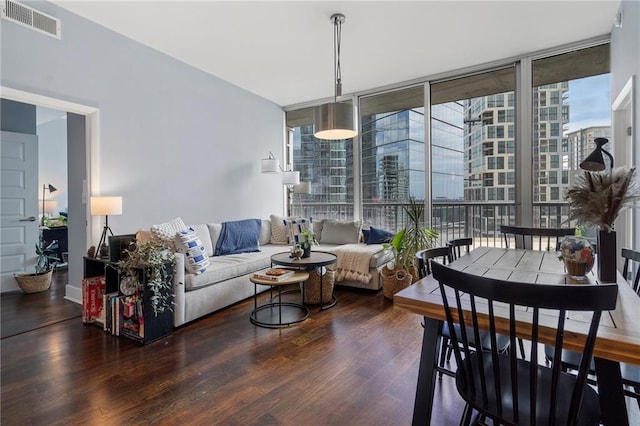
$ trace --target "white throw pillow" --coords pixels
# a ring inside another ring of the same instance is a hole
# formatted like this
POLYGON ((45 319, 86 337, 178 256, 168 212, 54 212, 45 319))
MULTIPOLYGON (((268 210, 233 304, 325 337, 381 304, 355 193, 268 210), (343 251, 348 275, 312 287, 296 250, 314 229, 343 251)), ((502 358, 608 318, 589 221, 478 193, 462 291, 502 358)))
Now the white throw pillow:
POLYGON ((206 250, 197 233, 192 227, 178 232, 175 237, 175 241, 178 251, 179 251, 185 254, 185 269, 189 272, 195 274, 200 274, 205 272, 210 263, 206 250))
POLYGON ((177 233, 178 232, 187 229, 187 228, 182 219, 179 217, 168 222, 151 226, 150 230, 154 237, 168 244, 171 249, 175 249, 175 244, 174 239, 177 233))
POLYGON ((289 231, 286 222, 287 218, 279 216, 274 215, 270 215, 271 229, 271 244, 287 244, 288 242, 289 231))
POLYGON ((325 244, 356 244, 360 242, 361 222, 359 221, 347 221, 325 220, 323 224, 320 243, 325 244))
POLYGON ((270 220, 267 220, 263 219, 261 225, 261 227, 259 239, 259 245, 262 246, 270 243, 271 237, 271 224, 270 220))

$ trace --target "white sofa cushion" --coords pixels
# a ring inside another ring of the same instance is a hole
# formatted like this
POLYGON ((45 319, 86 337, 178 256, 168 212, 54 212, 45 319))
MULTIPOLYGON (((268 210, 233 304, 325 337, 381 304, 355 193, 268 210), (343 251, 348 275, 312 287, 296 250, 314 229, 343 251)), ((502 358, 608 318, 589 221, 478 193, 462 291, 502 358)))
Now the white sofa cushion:
POLYGON ((275 245, 268 245, 261 247, 261 252, 255 252, 235 254, 214 257, 210 258, 210 265, 204 273, 198 275, 190 274, 185 274, 185 288, 187 291, 221 282, 230 279, 253 273, 271 266, 271 255, 278 253, 283 251, 283 247, 275 245))
POLYGON ((267 219, 263 219, 262 222, 260 234, 259 239, 259 246, 263 246, 270 243, 271 237, 271 221, 267 219))
POLYGON ((212 247, 213 247, 211 256, 213 256, 217 242, 220 236, 222 229, 222 224, 220 223, 208 223, 207 226, 209 230, 211 242, 212 242, 212 247))
POLYGON ((320 239, 320 243, 325 244, 356 244, 360 242, 361 222, 359 221, 347 221, 325 220, 323 223, 320 239))

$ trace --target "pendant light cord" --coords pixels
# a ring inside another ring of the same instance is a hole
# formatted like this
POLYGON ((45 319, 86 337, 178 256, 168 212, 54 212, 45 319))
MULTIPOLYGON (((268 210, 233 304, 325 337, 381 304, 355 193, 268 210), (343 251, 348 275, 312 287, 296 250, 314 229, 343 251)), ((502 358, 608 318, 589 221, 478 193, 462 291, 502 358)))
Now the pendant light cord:
POLYGON ((335 84, 334 101, 337 102, 337 98, 342 95, 341 78, 341 66, 340 62, 341 44, 341 21, 339 17, 334 17, 334 58, 335 84))

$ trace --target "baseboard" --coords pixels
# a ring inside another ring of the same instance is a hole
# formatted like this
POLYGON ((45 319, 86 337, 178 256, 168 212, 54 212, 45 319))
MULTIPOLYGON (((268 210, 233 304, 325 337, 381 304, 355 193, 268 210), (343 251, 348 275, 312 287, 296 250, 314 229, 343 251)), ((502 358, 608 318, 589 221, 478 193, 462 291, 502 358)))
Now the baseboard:
POLYGON ((64 299, 68 300, 75 303, 82 305, 82 292, 80 288, 74 286, 68 285, 66 285, 65 290, 65 295, 64 299))

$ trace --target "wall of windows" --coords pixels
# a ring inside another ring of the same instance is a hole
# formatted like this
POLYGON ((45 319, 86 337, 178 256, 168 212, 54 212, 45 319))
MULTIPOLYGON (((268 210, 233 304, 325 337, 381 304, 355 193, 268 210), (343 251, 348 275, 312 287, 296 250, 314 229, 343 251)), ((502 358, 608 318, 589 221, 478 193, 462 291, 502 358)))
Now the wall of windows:
POLYGON ((375 226, 395 231, 404 225, 402 206, 412 197, 424 200, 430 214, 430 225, 439 230, 443 241, 460 236, 473 236, 481 241, 500 244, 496 237, 501 223, 550 227, 566 226, 567 210, 564 195, 581 160, 591 151, 594 137, 610 137, 610 114, 589 121, 597 111, 610 109, 609 93, 596 89, 608 84, 609 60, 609 44, 604 40, 589 46, 515 59, 488 69, 470 70, 379 93, 363 94, 353 98, 358 107, 359 135, 352 140, 332 142, 317 140, 312 136, 312 107, 287 111, 287 125, 293 129, 293 168, 301 171, 301 179, 312 182, 312 194, 294 198, 294 215, 361 219, 365 226, 375 226), (354 166, 354 149, 359 160, 354 166))

